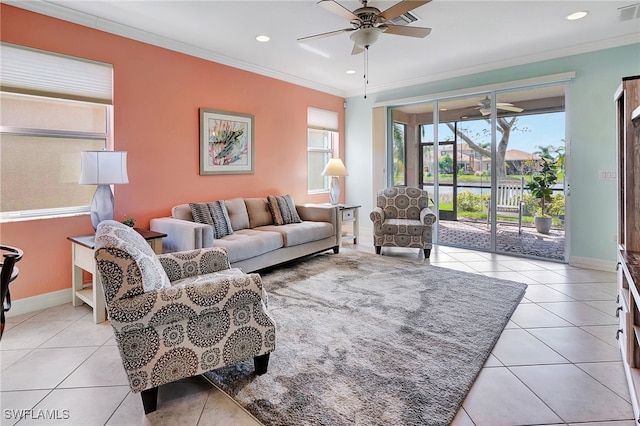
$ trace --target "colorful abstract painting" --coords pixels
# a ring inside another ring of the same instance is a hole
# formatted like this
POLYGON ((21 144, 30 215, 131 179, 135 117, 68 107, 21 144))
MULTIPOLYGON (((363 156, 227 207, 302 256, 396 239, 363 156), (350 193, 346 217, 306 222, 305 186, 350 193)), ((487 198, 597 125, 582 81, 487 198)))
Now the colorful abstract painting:
POLYGON ((253 173, 253 115, 241 114, 200 108, 200 145, 200 175, 213 174, 246 173, 253 173))

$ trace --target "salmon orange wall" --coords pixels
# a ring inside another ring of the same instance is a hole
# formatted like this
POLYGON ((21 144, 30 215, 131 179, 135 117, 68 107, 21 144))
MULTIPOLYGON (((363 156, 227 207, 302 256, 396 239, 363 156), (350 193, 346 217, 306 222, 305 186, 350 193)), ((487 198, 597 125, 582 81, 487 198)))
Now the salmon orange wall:
MULTIPOLYGON (((4 41, 113 64, 114 74, 114 149, 128 151, 128 171, 130 184, 115 186, 116 220, 122 220, 125 215, 137 218, 136 226, 146 228, 151 218, 169 215, 171 206, 181 203, 288 193, 298 202, 328 202, 328 194, 307 195, 306 113, 309 106, 339 112, 340 133, 344 134, 344 99, 339 97, 81 26, 2 4, 0 8, 0 38, 4 41), (254 114, 255 174, 199 176, 199 107, 254 114)), ((0 242, 23 248, 25 255, 20 264, 20 277, 11 286, 13 300, 43 294, 71 287, 71 247, 66 236, 92 233, 88 216, 7 223, 0 225, 0 242)), ((344 140, 339 151, 344 153, 344 140)))

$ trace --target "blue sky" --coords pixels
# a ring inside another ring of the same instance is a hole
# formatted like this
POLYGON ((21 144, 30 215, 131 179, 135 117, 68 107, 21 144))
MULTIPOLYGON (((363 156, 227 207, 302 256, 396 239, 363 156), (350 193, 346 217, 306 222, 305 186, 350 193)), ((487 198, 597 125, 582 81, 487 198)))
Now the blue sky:
MULTIPOLYGON (((526 131, 512 131, 509 143, 509 149, 516 149, 529 152, 537 151, 537 146, 543 146, 552 145, 556 147, 564 145, 563 139, 565 139, 565 112, 519 116, 516 126, 517 128, 526 129, 526 131)), ((480 122, 465 122, 464 125, 469 125, 470 129, 489 127, 485 121, 480 122)), ((490 140, 488 136, 482 139, 490 140)))
MULTIPOLYGON (((556 147, 564 145, 563 139, 565 139, 565 112, 551 113, 520 116, 516 125, 517 128, 526 129, 526 131, 512 131, 509 144, 509 149, 516 149, 528 152, 538 151, 538 146, 543 146, 552 145, 556 147)), ((490 125, 484 120, 477 120, 473 121, 460 122, 458 127, 467 128, 472 135, 481 133, 482 129, 489 129, 490 125)), ((439 138, 442 140, 448 130, 441 125, 439 138)), ((489 134, 480 137, 479 142, 490 142, 489 134)))

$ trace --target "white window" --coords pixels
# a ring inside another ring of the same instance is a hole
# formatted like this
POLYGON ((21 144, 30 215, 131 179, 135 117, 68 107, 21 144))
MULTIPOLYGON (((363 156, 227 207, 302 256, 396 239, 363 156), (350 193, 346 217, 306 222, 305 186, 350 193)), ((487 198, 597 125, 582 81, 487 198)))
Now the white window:
POLYGON ((17 219, 74 214, 87 212, 96 186, 77 184, 80 173, 80 152, 87 150, 102 150, 111 146, 111 66, 2 43, 0 107, 2 111, 0 118, 0 220, 4 221, 17 219))
POLYGON ((339 146, 338 119, 338 113, 310 107, 308 109, 308 138, 307 142, 308 160, 308 193, 328 192, 330 182, 329 177, 321 176, 323 171, 330 158, 337 157, 337 150, 339 146))

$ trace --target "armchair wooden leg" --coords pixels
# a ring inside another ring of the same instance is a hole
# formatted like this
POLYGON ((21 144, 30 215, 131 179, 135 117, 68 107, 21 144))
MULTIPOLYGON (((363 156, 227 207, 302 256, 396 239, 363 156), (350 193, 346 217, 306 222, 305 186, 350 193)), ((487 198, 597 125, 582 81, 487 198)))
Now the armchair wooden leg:
POLYGON ((265 354, 254 357, 254 364, 255 372, 257 375, 261 375, 266 373, 267 371, 270 354, 271 353, 266 353, 268 354, 265 354))
POLYGON ((157 405, 158 387, 154 387, 152 388, 141 391, 141 395, 142 401, 145 414, 148 414, 157 410, 157 405))
POLYGON ((424 254, 425 258, 429 258, 430 256, 431 249, 424 249, 424 254))
POLYGON ((339 254, 339 252, 340 246, 334 246, 333 249, 334 254, 339 254))
POLYGON ((375 246, 376 255, 377 253, 378 255, 381 254, 381 246, 375 246))

